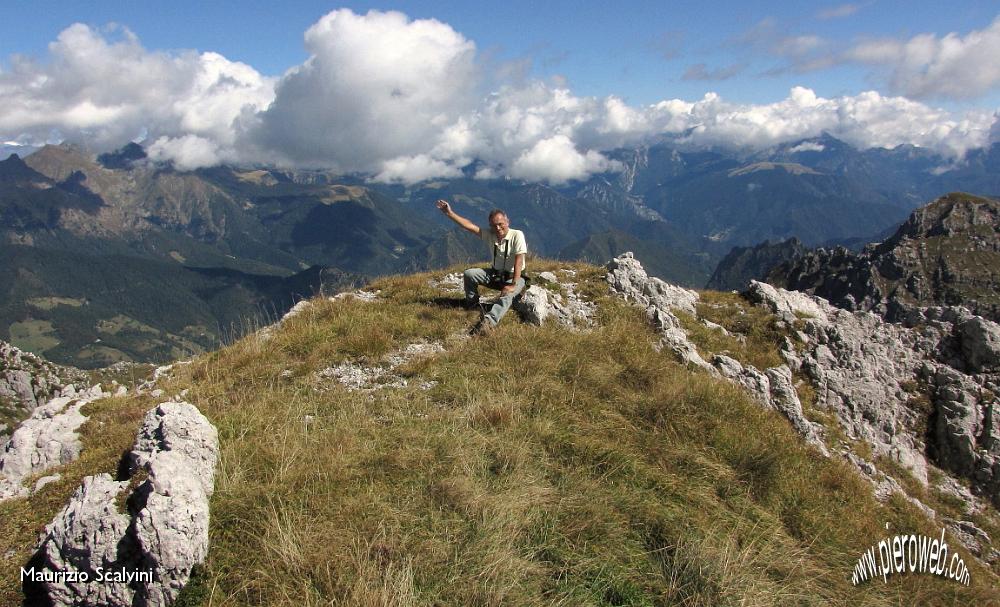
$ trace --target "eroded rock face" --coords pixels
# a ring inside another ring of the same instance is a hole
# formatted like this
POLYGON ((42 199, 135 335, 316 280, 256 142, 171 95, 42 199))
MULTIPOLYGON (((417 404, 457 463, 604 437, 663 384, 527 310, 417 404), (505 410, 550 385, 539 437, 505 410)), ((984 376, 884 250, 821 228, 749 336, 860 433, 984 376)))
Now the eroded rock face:
MULTIPOLYGON (((648 315, 663 337, 661 342, 680 358, 741 385, 764 406, 780 411, 806 440, 827 455, 820 426, 806 420, 791 377, 800 370, 816 390, 817 406, 833 413, 848 437, 869 444, 875 456, 892 459, 927 485, 929 457, 942 468, 972 481, 973 491, 1000 506, 1000 373, 996 372, 998 325, 961 308, 949 307, 911 309, 902 325, 889 323, 874 313, 848 311, 834 307, 824 299, 754 281, 746 295, 754 303, 765 306, 794 331, 796 339, 786 338, 781 350, 787 364, 761 371, 724 355, 714 355, 711 365, 704 362, 690 343, 673 310, 692 311, 698 294, 658 283, 644 274, 638 261, 627 253, 609 263, 608 281, 613 291, 646 308, 648 315)), ((867 462, 862 466, 849 456, 884 496, 903 489, 867 462)), ((913 500, 933 517, 933 511, 913 500)))
MULTIPOLYGON (((0 406, 24 412, 11 421, 15 422, 28 416, 32 410, 58 396, 71 385, 85 380, 85 374, 79 370, 50 363, 31 353, 23 351, 8 343, 0 341, 0 406)), ((0 442, 6 432, 0 428, 0 442)))
POLYGON ((608 272, 606 279, 613 290, 643 306, 654 306, 665 310, 679 309, 693 315, 696 314, 696 306, 699 296, 695 291, 669 284, 655 277, 650 277, 630 252, 623 254, 609 262, 607 266, 608 272))
MULTIPOLYGON (((761 371, 750 365, 745 366, 731 357, 721 354, 714 355, 710 364, 703 359, 687 335, 673 311, 679 310, 696 316, 698 293, 667 284, 654 277, 649 277, 631 253, 626 253, 609 263, 607 279, 613 291, 641 306, 646 306, 647 316, 662 335, 661 345, 668 347, 681 361, 693 364, 716 376, 720 376, 741 386, 763 406, 777 411, 789 420, 795 430, 811 445, 828 457, 830 453, 823 442, 821 428, 805 418, 800 400, 792 382, 792 371, 785 365, 761 371)), ((722 327, 716 326, 716 330, 725 331, 722 327)))
POLYGON ((805 418, 800 400, 794 386, 792 373, 786 365, 769 368, 764 373, 749 365, 745 366, 738 361, 725 355, 717 354, 711 360, 722 376, 742 386, 759 402, 766 407, 778 411, 790 422, 795 430, 811 445, 828 458, 830 454, 822 439, 822 428, 805 418))
POLYGON ((978 489, 1000 507, 1000 429, 1000 403, 997 399, 997 383, 966 375, 942 365, 937 367, 931 378, 933 389, 933 398, 937 413, 936 424, 933 430, 936 441, 936 457, 941 466, 973 481, 973 487, 978 489))
POLYGON ((22 423, 7 442, 0 457, 0 500, 28 495, 30 491, 21 484, 24 479, 53 467, 75 460, 79 455, 81 447, 78 431, 87 418, 80 412, 83 406, 94 400, 108 396, 98 385, 78 394, 71 387, 65 390, 66 395, 54 398, 44 405, 35 409, 31 417, 22 423))
POLYGON ((973 372, 987 372, 1000 370, 1000 326, 996 323, 977 316, 962 322, 958 327, 961 339, 962 352, 968 365, 973 372))
POLYGON ((906 320, 906 326, 889 323, 874 313, 840 310, 822 299, 754 282, 747 293, 750 300, 767 306, 786 322, 800 325, 801 346, 785 348, 784 354, 791 367, 804 371, 816 388, 818 405, 833 411, 849 436, 870 443, 875 454, 893 458, 926 484, 928 455, 942 468, 971 480, 976 491, 1000 506, 1000 405, 997 401, 998 374, 978 372, 991 369, 993 323, 960 308, 934 308, 911 311, 906 320), (933 412, 913 405, 924 391, 933 412))
POLYGON ((146 475, 130 495, 124 496, 130 480, 113 480, 107 473, 86 478, 63 510, 49 523, 35 558, 36 567, 53 571, 87 572, 89 580, 43 582, 35 589, 57 605, 150 606, 170 605, 189 578, 193 566, 204 561, 208 547, 209 499, 214 489, 214 473, 218 455, 217 429, 191 404, 183 402, 166 402, 147 412, 133 448, 126 458, 128 476, 146 475), (97 576, 120 572, 121 579, 99 582, 97 576), (123 500, 126 512, 119 511, 123 500))
POLYGON ((839 247, 832 250, 817 249, 772 269, 767 279, 771 283, 821 296, 835 305, 849 309, 874 311, 893 321, 899 320, 915 308, 948 305, 960 302, 979 316, 996 321, 1000 320, 1000 288, 994 268, 1000 266, 1000 200, 979 197, 956 192, 944 196, 914 211, 893 236, 881 243, 868 245, 860 254, 839 247))

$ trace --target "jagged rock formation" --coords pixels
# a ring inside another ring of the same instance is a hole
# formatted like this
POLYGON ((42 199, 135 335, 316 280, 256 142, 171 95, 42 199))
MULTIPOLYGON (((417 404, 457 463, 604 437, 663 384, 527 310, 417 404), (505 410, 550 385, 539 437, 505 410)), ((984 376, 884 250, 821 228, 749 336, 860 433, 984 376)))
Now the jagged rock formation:
POLYGON ((55 576, 31 589, 55 605, 149 606, 170 605, 189 578, 193 566, 203 561, 208 549, 209 500, 214 488, 214 471, 218 456, 217 430, 193 405, 183 402, 165 402, 148 412, 136 437, 135 445, 124 461, 128 478, 116 480, 106 473, 86 478, 63 510, 48 525, 32 566, 49 572, 74 571, 88 574, 88 581, 68 580, 55 576), (132 479, 142 479, 125 500, 126 513, 117 506, 132 479))
POLYGON ((934 308, 919 313, 920 326, 912 328, 888 323, 874 313, 840 310, 822 299, 753 282, 747 296, 753 301, 765 305, 790 325, 799 326, 799 346, 788 340, 783 354, 793 369, 803 371, 816 387, 817 405, 834 413, 849 437, 869 443, 875 455, 889 457, 911 471, 917 479, 927 484, 928 457, 944 469, 971 480, 974 490, 1000 506, 1000 375, 995 367, 982 365, 1000 353, 993 338, 1000 326, 962 309, 934 308), (919 406, 921 395, 929 399, 930 411, 919 406))
MULTIPOLYGON (((830 429, 805 418, 792 370, 814 386, 817 407, 829 411, 849 438, 869 446, 875 461, 867 461, 845 446, 838 452, 872 483, 875 496, 882 502, 897 493, 932 519, 941 519, 937 512, 907 492, 900 482, 876 467, 883 457, 894 461, 928 485, 928 467, 932 464, 972 482, 973 494, 952 476, 942 475, 936 488, 963 501, 967 515, 981 511, 985 504, 973 492, 1000 507, 1000 365, 1000 326, 960 308, 931 308, 911 312, 910 327, 888 323, 874 313, 840 310, 821 298, 753 281, 745 296, 752 302, 767 307, 790 333, 781 349, 787 364, 761 371, 723 354, 712 355, 710 365, 700 357, 673 311, 696 312, 697 295, 647 277, 633 256, 626 254, 609 263, 607 280, 616 293, 647 308, 647 315, 662 334, 661 345, 668 346, 680 359, 741 386, 762 405, 782 413, 806 442, 828 457, 832 455, 824 439, 830 429)), ((987 534, 970 522, 945 518, 941 520, 974 555, 990 564, 1000 558, 1000 552, 992 548, 987 534)))
POLYGON ((774 267, 784 263, 794 262, 802 257, 809 250, 795 237, 775 243, 767 241, 751 247, 735 247, 720 261, 704 288, 723 291, 735 290, 742 291, 748 287, 751 280, 765 278, 774 267))
MULTIPOLYGON (((646 276, 638 261, 626 254, 609 263, 607 279, 613 291, 647 308, 647 315, 662 334, 662 343, 683 360, 743 386, 763 405, 780 411, 808 442, 828 454, 822 439, 822 428, 806 419, 792 380, 792 371, 801 371, 815 387, 818 406, 833 413, 849 438, 867 443, 875 456, 893 459, 926 485, 929 456, 943 468, 971 480, 976 491, 1000 505, 1000 406, 995 395, 1000 393, 996 363, 1000 349, 996 324, 963 310, 946 309, 921 316, 921 331, 886 322, 874 313, 842 311, 820 298, 753 281, 747 295, 752 302, 769 307, 788 327, 798 327, 797 340, 786 339, 782 353, 788 364, 761 371, 723 355, 715 355, 708 364, 689 340, 673 310, 694 314, 697 294, 646 276), (916 406, 922 393, 926 393, 936 414, 916 406)), ((869 462, 857 463, 886 494, 900 488, 875 471, 869 462)))
POLYGON ((766 281, 772 284, 821 296, 837 306, 852 310, 872 310, 893 321, 901 320, 910 312, 921 307, 962 305, 976 314, 996 321, 1000 320, 1000 201, 954 192, 942 197, 914 212, 892 237, 880 244, 869 245, 859 255, 840 247, 832 250, 818 249, 772 270, 766 281))
POLYGON ((828 457, 829 453, 822 439, 821 429, 805 418, 800 400, 792 382, 792 373, 787 366, 772 367, 762 372, 752 366, 745 366, 731 357, 720 355, 714 356, 711 364, 705 361, 690 340, 673 310, 678 310, 697 317, 696 303, 699 297, 696 292, 670 285, 655 277, 649 277, 631 253, 626 253, 609 262, 607 280, 613 292, 646 308, 647 316, 662 336, 660 346, 669 348, 681 361, 697 366, 715 376, 721 376, 743 387, 765 407, 776 410, 787 418, 806 441, 828 457))
POLYGON ((915 436, 907 430, 917 426, 919 413, 905 406, 887 407, 887 403, 897 401, 905 402, 909 396, 902 385, 914 380, 924 360, 915 349, 915 336, 905 329, 886 323, 872 313, 852 314, 801 294, 776 289, 767 284, 753 281, 748 292, 751 301, 767 306, 787 323, 802 323, 800 338, 806 346, 800 355, 792 344, 786 344, 784 355, 794 369, 804 371, 816 387, 819 406, 835 412, 850 438, 867 442, 872 446, 874 454, 893 457, 926 485, 927 468, 922 437, 915 436))
POLYGON ((660 348, 666 347, 681 360, 716 374, 715 368, 702 358, 688 338, 673 310, 677 309, 692 315, 696 314, 695 306, 699 297, 697 292, 672 285, 654 277, 649 277, 638 260, 636 260, 631 252, 627 252, 610 261, 607 266, 608 272, 606 278, 613 292, 646 309, 646 315, 661 334, 660 348))
MULTIPOLYGON (((587 326, 592 325, 595 308, 594 303, 585 301, 576 293, 576 284, 568 280, 562 281, 552 272, 542 272, 538 277, 541 282, 561 287, 565 294, 536 285, 529 286, 519 298, 515 299, 513 307, 525 321, 539 326, 548 320, 552 320, 573 329, 578 325, 587 326)), ((562 270, 571 279, 575 273, 571 270, 562 270)))
POLYGON ((973 372, 984 372, 997 369, 1000 365, 1000 331, 997 324, 986 320, 980 317, 973 317, 958 325, 963 356, 973 372))
MULTIPOLYGON (((8 441, 0 458, 0 500, 27 495, 30 491, 21 484, 24 479, 53 467, 70 462, 79 456, 81 446, 77 430, 87 419, 80 411, 82 407, 91 401, 109 396, 101 390, 100 386, 95 386, 79 394, 70 386, 64 389, 62 396, 56 397, 34 411, 31 417, 22 423, 8 441)), ((40 479, 35 489, 39 489, 47 479, 40 479)))
POLYGON ((23 351, 7 342, 0 341, 0 442, 7 435, 7 431, 18 421, 40 405, 57 395, 71 384, 86 380, 85 375, 82 371, 49 363, 32 353, 23 351))
POLYGON ((805 417, 800 399, 794 386, 792 372, 787 366, 772 367, 763 372, 750 365, 745 366, 731 357, 719 354, 713 356, 713 363, 722 376, 744 387, 755 399, 766 407, 777 411, 789 420, 795 430, 811 445, 829 458, 830 454, 822 438, 823 434, 821 426, 810 421, 805 417))

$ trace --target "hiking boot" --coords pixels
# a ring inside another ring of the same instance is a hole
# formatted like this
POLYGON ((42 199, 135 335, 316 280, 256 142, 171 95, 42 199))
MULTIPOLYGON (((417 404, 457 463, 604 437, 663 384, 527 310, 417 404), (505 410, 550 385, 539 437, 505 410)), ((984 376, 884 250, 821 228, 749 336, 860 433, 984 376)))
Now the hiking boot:
POLYGON ((465 298, 462 303, 462 307, 467 310, 472 310, 476 309, 480 307, 480 302, 479 298, 465 298))
POLYGON ((488 318, 484 317, 473 327, 471 334, 474 336, 487 337, 493 333, 495 329, 495 325, 488 318))

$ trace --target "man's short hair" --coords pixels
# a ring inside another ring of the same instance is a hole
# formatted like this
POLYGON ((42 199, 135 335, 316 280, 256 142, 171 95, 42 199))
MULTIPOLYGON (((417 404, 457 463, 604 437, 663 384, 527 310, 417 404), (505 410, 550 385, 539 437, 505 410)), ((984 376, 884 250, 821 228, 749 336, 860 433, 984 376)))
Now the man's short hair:
POLYGON ((495 208, 491 210, 488 216, 488 221, 492 222, 493 219, 498 215, 504 215, 505 219, 509 219, 505 211, 499 208, 495 208))

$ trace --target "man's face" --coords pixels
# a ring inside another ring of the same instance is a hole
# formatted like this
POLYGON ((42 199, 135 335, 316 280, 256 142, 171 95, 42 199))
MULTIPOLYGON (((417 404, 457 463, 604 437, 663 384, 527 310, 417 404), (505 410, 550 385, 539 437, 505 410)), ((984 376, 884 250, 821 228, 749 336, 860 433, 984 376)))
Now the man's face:
POLYGON ((509 231, 509 220, 505 215, 497 214, 490 219, 490 228, 498 241, 503 239, 509 231))

